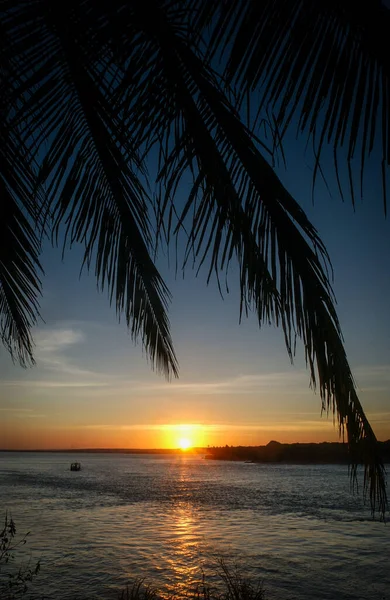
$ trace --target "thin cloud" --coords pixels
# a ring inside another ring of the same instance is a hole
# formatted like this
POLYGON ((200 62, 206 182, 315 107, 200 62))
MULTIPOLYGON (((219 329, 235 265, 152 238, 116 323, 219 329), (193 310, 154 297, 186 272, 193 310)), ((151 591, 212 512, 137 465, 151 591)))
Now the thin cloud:
POLYGON ((371 422, 378 422, 383 424, 386 423, 390 422, 390 412, 383 412, 381 413, 368 413, 369 418, 371 422))
POLYGON ((104 423, 77 425, 74 429, 114 431, 180 431, 184 429, 187 431, 202 432, 206 433, 230 431, 269 431, 274 430, 281 431, 322 430, 333 425, 332 420, 320 419, 316 420, 300 420, 285 422, 276 421, 272 422, 244 423, 230 423, 230 422, 214 424, 190 424, 188 425, 178 424, 102 424, 104 423))
POLYGON ((59 329, 38 330, 34 336, 37 348, 37 350, 44 353, 49 352, 55 352, 83 341, 85 338, 84 334, 78 330, 58 328, 59 329))
POLYGON ((0 410, 3 413, 9 414, 15 418, 23 419, 46 418, 47 415, 39 413, 35 413, 33 409, 28 408, 8 407, 1 407, 0 410))
POLYGON ((11 413, 18 412, 23 413, 32 412, 33 409, 27 408, 6 407, 5 407, 0 407, 0 411, 3 412, 13 412, 11 413))
POLYGON ((16 413, 15 417, 21 419, 25 420, 26 419, 36 419, 47 418, 47 415, 45 414, 39 413, 35 413, 19 414, 21 413, 17 414, 16 413))
POLYGON ((156 392, 161 391, 165 392, 169 389, 169 393, 184 392, 191 394, 214 394, 218 395, 235 394, 239 393, 244 394, 254 394, 264 390, 277 389, 283 388, 283 390, 299 387, 307 382, 307 374, 303 371, 295 372, 280 372, 264 374, 247 374, 212 382, 197 382, 160 384, 144 385, 140 384, 136 387, 137 391, 150 392, 156 392))
POLYGON ((304 370, 293 372, 280 372, 265 374, 247 374, 216 381, 169 382, 163 381, 155 383, 145 383, 140 380, 117 379, 119 377, 106 377, 106 387, 96 385, 96 393, 105 393, 105 387, 109 388, 111 393, 119 395, 130 390, 134 394, 154 396, 164 394, 172 398, 182 395, 189 396, 193 395, 206 396, 211 395, 225 397, 231 395, 241 395, 239 396, 279 393, 290 394, 304 393, 309 390, 307 374, 304 370), (103 389, 98 390, 99 386, 103 389))
POLYGON ((360 365, 354 369, 354 373, 361 376, 370 377, 383 376, 390 380, 390 365, 360 365))
POLYGON ((86 341, 86 337, 81 330, 68 327, 60 327, 49 329, 43 329, 36 331, 35 336, 36 347, 35 354, 37 365, 37 373, 43 372, 46 377, 39 379, 27 379, 6 380, 1 382, 1 386, 35 389, 68 388, 99 388, 109 386, 107 376, 103 373, 81 368, 69 354, 78 345, 86 341))
POLYGON ((101 387, 105 387, 109 385, 107 382, 85 381, 81 381, 77 382, 73 381, 29 380, 7 380, 3 381, 1 385, 7 387, 15 387, 38 388, 68 388, 101 387))
POLYGON ((389 390, 390 382, 390 365, 363 365, 353 369, 353 372, 358 388, 361 392, 381 392, 389 390))
MULTIPOLYGON (((37 365, 44 369, 78 378, 101 378, 101 374, 93 371, 81 368, 73 363, 66 353, 71 348, 85 341, 86 339, 84 333, 80 330, 67 327, 43 330, 38 330, 35 335, 36 347, 36 357, 37 365)), ((58 384, 53 387, 65 387, 62 385, 58 384)), ((91 385, 90 381, 85 384, 91 385)))

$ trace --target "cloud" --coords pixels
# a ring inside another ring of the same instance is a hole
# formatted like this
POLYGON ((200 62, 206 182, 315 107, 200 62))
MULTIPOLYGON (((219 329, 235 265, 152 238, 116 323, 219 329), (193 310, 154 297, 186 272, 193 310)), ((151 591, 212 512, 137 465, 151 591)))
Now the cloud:
POLYGON ((106 376, 104 382, 100 383, 94 379, 90 386, 91 390, 86 390, 87 395, 92 394, 96 397, 102 394, 106 395, 108 387, 112 395, 119 397, 124 393, 133 395, 154 397, 167 396, 171 399, 186 396, 219 396, 223 398, 230 395, 243 396, 265 394, 269 395, 275 393, 286 395, 291 394, 303 394, 309 391, 307 372, 303 371, 279 372, 264 374, 246 374, 215 381, 209 381, 169 382, 161 380, 154 383, 145 382, 138 379, 121 379, 117 376, 106 376))
POLYGON ((14 413, 16 412, 21 413, 25 413, 32 412, 33 409, 27 408, 8 407, 0 407, 0 411, 3 412, 10 412, 14 413))
POLYGON ((43 373, 44 377, 40 379, 19 379, 2 381, 1 385, 7 387, 19 387, 32 389, 69 388, 93 388, 104 387, 108 385, 105 374, 80 367, 75 361, 71 354, 76 346, 86 341, 84 333, 79 329, 68 327, 57 327, 57 328, 37 330, 34 336, 36 345, 35 356, 37 367, 34 373, 43 373))
POLYGON ((174 382, 167 384, 135 385, 136 391, 151 392, 156 392, 160 391, 173 393, 178 392, 185 392, 189 394, 213 394, 217 395, 238 394, 257 394, 261 391, 275 389, 283 389, 284 392, 291 390, 296 392, 297 387, 308 386, 308 379, 306 371, 298 371, 290 372, 279 372, 264 374, 247 374, 212 382, 198 382, 178 383, 174 382))
POLYGON ((326 428, 333 427, 332 421, 327 419, 311 419, 283 420, 279 419, 267 422, 235 423, 227 422, 196 424, 170 424, 166 423, 158 424, 153 423, 145 424, 119 424, 121 423, 107 424, 100 423, 94 424, 82 424, 72 428, 80 429, 108 431, 155 431, 166 432, 171 431, 175 432, 186 431, 187 433, 194 432, 200 432, 207 433, 231 431, 301 431, 322 430, 326 428))
POLYGON ((54 352, 78 343, 84 340, 86 338, 80 330, 64 329, 60 329, 38 330, 35 334, 34 338, 37 346, 37 350, 44 353, 49 352, 54 352))
POLYGON ((367 377, 384 377, 390 381, 390 365, 360 365, 353 370, 356 375, 367 377))
POLYGON ((359 392, 390 392, 390 365, 362 365, 352 370, 357 386, 359 392))
POLYGON ((381 412, 369 413, 369 411, 367 411, 368 417, 369 415, 370 422, 380 423, 381 424, 390 423, 390 412, 381 412))
POLYGON ((105 387, 109 385, 107 382, 85 381, 78 381, 34 380, 6 380, 1 383, 2 386, 9 387, 41 388, 80 388, 89 387, 105 387))
MULTIPOLYGON (((54 371, 58 373, 69 375, 73 377, 96 377, 100 378, 101 374, 93 371, 81 368, 73 363, 71 359, 65 354, 69 349, 85 340, 85 336, 82 331, 70 328, 55 328, 57 329, 38 330, 35 335, 36 349, 35 353, 37 365, 46 370, 54 371)), ((59 381, 55 387, 64 387, 59 381)), ((76 382, 70 382, 71 387, 76 382)), ((96 380, 93 385, 97 385, 96 380)), ((88 386, 88 381, 84 383, 88 386)), ((44 385, 41 387, 50 387, 44 385)), ((77 382, 79 386, 81 382, 77 382)))
POLYGON ((6 413, 6 418, 8 414, 14 418, 27 419, 42 418, 46 418, 47 415, 38 413, 35 413, 33 409, 28 408, 8 407, 1 407, 0 410, 2 413, 6 413))

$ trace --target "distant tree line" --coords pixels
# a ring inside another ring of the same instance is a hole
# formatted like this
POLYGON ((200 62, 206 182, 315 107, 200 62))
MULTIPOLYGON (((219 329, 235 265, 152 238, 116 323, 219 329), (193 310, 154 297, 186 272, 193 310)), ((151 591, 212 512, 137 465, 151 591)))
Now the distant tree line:
MULTIPOLYGON (((284 444, 274 441, 270 441, 266 446, 235 446, 213 447, 208 448, 206 458, 220 460, 224 460, 247 461, 265 463, 293 463, 328 464, 348 464, 351 460, 347 444, 340 443, 331 443, 327 442, 319 443, 302 443, 284 444)), ((378 442, 379 449, 383 462, 390 463, 390 439, 385 442, 378 442)))

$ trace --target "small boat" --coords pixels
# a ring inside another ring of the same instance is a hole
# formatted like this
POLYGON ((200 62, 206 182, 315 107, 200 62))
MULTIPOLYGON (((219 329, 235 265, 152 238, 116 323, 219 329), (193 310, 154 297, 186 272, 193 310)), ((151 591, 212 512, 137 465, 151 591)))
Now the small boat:
POLYGON ((80 471, 81 469, 81 463, 77 462, 73 462, 72 464, 71 462, 70 470, 73 471, 80 471))

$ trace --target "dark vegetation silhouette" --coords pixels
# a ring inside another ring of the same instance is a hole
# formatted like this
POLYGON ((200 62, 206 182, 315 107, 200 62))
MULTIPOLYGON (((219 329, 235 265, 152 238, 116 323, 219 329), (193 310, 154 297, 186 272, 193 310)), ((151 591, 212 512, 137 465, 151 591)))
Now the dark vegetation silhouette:
MULTIPOLYGON (((350 459, 348 450, 345 444, 332 442, 314 443, 280 443, 276 441, 271 441, 267 445, 259 446, 233 446, 207 447, 206 459, 244 461, 266 463, 317 464, 348 464, 350 459)), ((377 442, 379 451, 382 459, 384 463, 390 463, 390 440, 383 442, 377 442)))
POLYGON ((363 190, 368 156, 374 159, 383 180, 383 202, 386 211, 386 183, 390 146, 388 31, 390 12, 379 2, 250 0, 177 0, 59 0, 1 0, 1 114, 0 333, 3 344, 22 365, 34 363, 31 329, 38 321, 42 270, 38 257, 45 237, 68 248, 77 243, 85 245, 83 268, 94 269, 100 290, 106 290, 119 315, 124 315, 133 338, 141 340, 153 367, 167 376, 178 376, 178 365, 170 333, 167 311, 170 294, 155 264, 155 256, 179 237, 186 240, 180 266, 204 267, 221 287, 233 260, 239 266, 240 315, 253 310, 260 324, 272 322, 283 329, 288 355, 293 359, 297 337, 302 341, 313 387, 319 388, 323 409, 334 413, 341 433, 346 433, 353 478, 362 459, 372 507, 384 513, 386 501, 384 470, 373 432, 360 403, 344 348, 329 276, 330 260, 318 233, 273 170, 286 132, 293 126, 313 144, 315 157, 314 180, 321 171, 321 158, 326 147, 332 151, 340 193, 352 198, 363 190), (264 130, 272 135, 269 147, 264 142, 264 130))
POLYGON ((31 562, 21 561, 17 554, 26 543, 28 534, 18 538, 15 523, 11 517, 6 513, 4 519, 4 524, 0 530, 0 598, 3 600, 16 600, 19 598, 25 597, 30 590, 32 584, 39 572, 40 568, 40 561, 33 564, 31 562), (17 559, 15 563, 15 556, 17 559))

